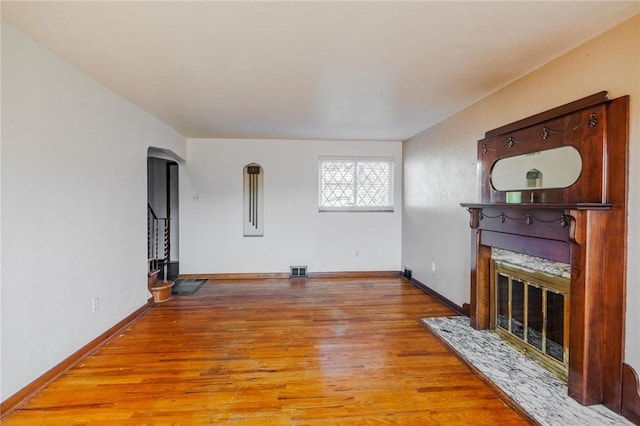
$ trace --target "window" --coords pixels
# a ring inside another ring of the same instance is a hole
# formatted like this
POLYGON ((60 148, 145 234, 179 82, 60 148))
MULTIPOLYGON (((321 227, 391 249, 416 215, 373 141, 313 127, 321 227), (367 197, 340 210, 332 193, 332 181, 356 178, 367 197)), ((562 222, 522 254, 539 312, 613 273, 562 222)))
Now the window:
POLYGON ((387 158, 363 158, 353 157, 347 158, 321 157, 319 163, 319 211, 343 211, 347 210, 364 211, 393 211, 393 159, 387 158))

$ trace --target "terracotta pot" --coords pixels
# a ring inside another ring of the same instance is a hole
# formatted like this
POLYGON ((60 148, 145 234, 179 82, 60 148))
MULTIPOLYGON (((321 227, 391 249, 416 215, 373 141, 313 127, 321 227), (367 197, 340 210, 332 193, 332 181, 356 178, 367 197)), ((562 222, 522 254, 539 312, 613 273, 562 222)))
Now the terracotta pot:
POLYGON ((172 296, 172 288, 174 285, 174 281, 168 281, 164 282, 157 282, 154 286, 150 288, 155 303, 159 303, 161 302, 168 301, 172 296))

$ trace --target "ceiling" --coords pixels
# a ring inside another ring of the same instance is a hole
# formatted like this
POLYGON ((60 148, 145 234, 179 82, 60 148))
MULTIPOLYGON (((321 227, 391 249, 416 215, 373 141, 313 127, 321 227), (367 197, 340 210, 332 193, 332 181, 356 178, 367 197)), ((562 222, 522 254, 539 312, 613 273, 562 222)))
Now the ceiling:
POLYGON ((1 19, 188 137, 367 140, 405 140, 639 12, 639 0, 626 2, 608 1, 525 2, 505 1, 314 2, 228 1, 20 2, 2 1, 1 19))

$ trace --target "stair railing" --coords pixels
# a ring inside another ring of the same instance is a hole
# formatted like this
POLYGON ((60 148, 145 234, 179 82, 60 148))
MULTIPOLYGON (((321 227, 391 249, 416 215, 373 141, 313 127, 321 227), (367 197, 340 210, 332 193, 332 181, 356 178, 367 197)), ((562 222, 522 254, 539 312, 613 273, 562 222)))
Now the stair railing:
POLYGON ((147 231, 148 243, 147 247, 148 251, 148 265, 150 273, 158 270, 161 263, 163 268, 163 279, 165 282, 167 278, 170 244, 168 222, 168 218, 159 218, 149 203, 148 204, 147 231))

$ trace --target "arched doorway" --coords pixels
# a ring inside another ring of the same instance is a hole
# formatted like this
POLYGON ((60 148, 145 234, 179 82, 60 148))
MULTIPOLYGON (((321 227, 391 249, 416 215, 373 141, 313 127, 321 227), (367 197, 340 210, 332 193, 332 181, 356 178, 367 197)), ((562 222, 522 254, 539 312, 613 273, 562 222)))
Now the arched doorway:
POLYGON ((158 271, 158 280, 174 280, 179 273, 179 163, 170 154, 163 151, 150 148, 147 159, 147 243, 149 267, 149 272, 158 271))

